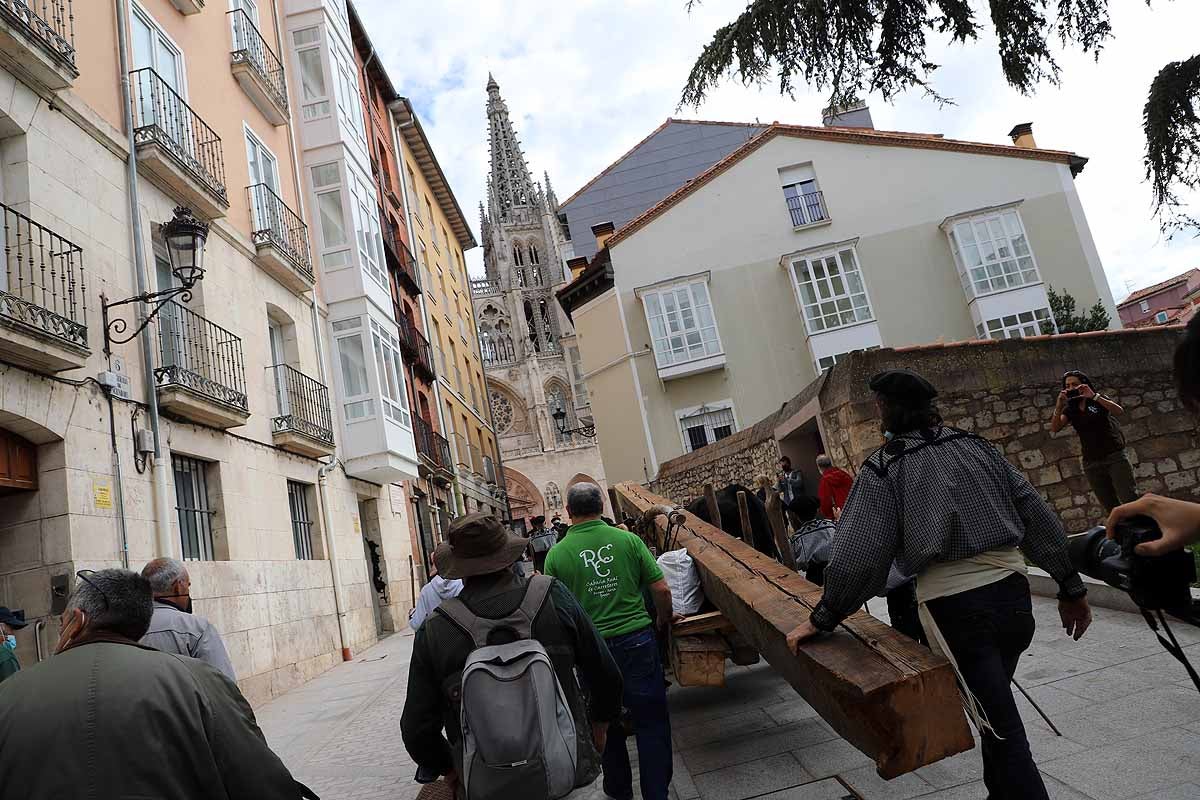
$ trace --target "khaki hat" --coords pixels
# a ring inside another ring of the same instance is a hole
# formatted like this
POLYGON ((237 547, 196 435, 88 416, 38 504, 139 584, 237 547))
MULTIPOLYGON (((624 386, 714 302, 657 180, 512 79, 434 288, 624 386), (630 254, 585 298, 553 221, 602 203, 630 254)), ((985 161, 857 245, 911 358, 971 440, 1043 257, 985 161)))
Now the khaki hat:
POLYGON ((477 512, 456 518, 449 527, 447 541, 438 545, 433 555, 433 559, 440 575, 444 578, 452 580, 489 574, 504 570, 521 558, 528 545, 528 540, 512 533, 493 515, 481 512, 477 512))

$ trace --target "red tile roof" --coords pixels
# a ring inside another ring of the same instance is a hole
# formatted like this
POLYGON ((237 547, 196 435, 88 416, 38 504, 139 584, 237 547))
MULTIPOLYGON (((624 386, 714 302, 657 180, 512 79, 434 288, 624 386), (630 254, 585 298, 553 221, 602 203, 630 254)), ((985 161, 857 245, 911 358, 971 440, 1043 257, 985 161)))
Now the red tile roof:
POLYGON ((1076 173, 1088 160, 1071 152, 948 139, 939 134, 921 134, 860 128, 786 125, 773 123, 764 131, 730 153, 723 159, 619 229, 608 241, 609 248, 629 236, 778 135, 878 146, 894 146, 921 149, 933 149, 1036 160, 1069 164, 1076 173))
POLYGON ((1186 272, 1134 292, 1124 300, 1117 304, 1118 309, 1122 307, 1173 287, 1184 281, 1200 278, 1200 269, 1194 268, 1186 272))

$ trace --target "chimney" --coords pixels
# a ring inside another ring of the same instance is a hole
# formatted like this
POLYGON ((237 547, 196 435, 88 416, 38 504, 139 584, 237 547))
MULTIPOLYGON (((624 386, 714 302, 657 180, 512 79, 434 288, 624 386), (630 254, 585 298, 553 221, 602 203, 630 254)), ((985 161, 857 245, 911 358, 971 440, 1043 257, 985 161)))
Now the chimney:
POLYGON ((873 122, 867 104, 857 100, 845 104, 826 107, 822 112, 822 124, 826 127, 844 127, 874 129, 873 122))
POLYGON ((1016 124, 1008 134, 1016 147, 1031 149, 1036 149, 1037 147, 1032 130, 1032 122, 1016 124))
POLYGON ((588 260, 586 256, 579 256, 567 260, 566 264, 573 280, 579 277, 588 265, 588 260))
POLYGON ((607 241, 615 231, 615 224, 610 221, 597 224, 592 226, 591 230, 596 239, 597 250, 603 249, 607 241))

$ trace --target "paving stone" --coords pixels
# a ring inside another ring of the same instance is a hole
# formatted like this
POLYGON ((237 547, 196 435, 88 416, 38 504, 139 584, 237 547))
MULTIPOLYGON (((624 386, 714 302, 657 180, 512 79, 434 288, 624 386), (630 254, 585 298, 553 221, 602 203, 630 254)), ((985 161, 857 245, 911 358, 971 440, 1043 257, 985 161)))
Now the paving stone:
POLYGON ((828 778, 760 796, 760 800, 845 800, 849 794, 845 786, 835 779, 828 778))
POLYGON ((1186 783, 1160 790, 1154 793, 1140 796, 1133 800, 1195 800, 1200 797, 1200 784, 1194 783, 1186 783))
POLYGON ((796 696, 794 699, 782 701, 775 705, 766 707, 762 710, 778 724, 782 725, 801 720, 819 716, 816 710, 802 698, 796 696))
POLYGON ((942 760, 917 770, 916 774, 931 785, 939 788, 950 787, 968 783, 981 779, 983 775, 981 752, 978 746, 972 750, 942 760))
POLYGON ((759 796, 765 793, 796 786, 813 780, 790 752, 754 761, 744 762, 696 776, 695 781, 701 800, 739 800, 759 796))
POLYGON ((761 709, 754 709, 743 713, 721 718, 718 725, 708 721, 697 722, 683 726, 672 724, 672 735, 677 748, 684 749, 707 743, 739 738, 747 734, 769 728, 777 727, 778 722, 761 709))
POLYGON ((872 765, 873 761, 851 744, 840 738, 832 740, 794 751, 794 754, 807 771, 816 777, 823 778, 842 773, 866 765, 872 765))
POLYGON ((1200 751, 1200 736, 1188 731, 1175 730, 1124 740, 1108 746, 1091 748, 1069 756, 1040 764, 1041 771, 1071 786, 1085 791, 1097 800, 1122 800, 1142 794, 1154 794, 1185 781, 1200 781, 1200 762, 1196 759, 1200 751))
POLYGON ((921 777, 912 773, 887 781, 879 777, 874 766, 870 765, 841 773, 840 777, 862 796, 864 800, 905 800, 932 792, 935 788, 921 777))
MULTIPOLYGON (((981 779, 970 783, 936 791, 930 794, 920 796, 920 800, 984 800, 989 796, 986 787, 981 779)), ((1053 800, 1092 800, 1094 799, 1048 776, 1043 776, 1048 795, 1053 800)))
POLYGON ((720 742, 682 751, 684 761, 693 777, 697 778, 704 773, 740 763, 803 748, 810 745, 838 738, 836 734, 821 719, 809 719, 784 727, 772 729, 768 732, 753 735, 735 743, 720 742))

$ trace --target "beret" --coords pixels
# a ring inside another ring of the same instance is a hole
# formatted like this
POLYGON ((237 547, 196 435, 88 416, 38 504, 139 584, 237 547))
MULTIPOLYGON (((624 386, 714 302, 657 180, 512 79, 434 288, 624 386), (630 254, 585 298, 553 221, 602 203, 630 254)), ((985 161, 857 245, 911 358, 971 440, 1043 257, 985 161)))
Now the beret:
POLYGON ((936 397, 938 393, 934 386, 920 375, 912 371, 904 369, 893 369, 878 373, 872 377, 869 383, 869 388, 874 391, 887 396, 910 402, 926 402, 936 397))

